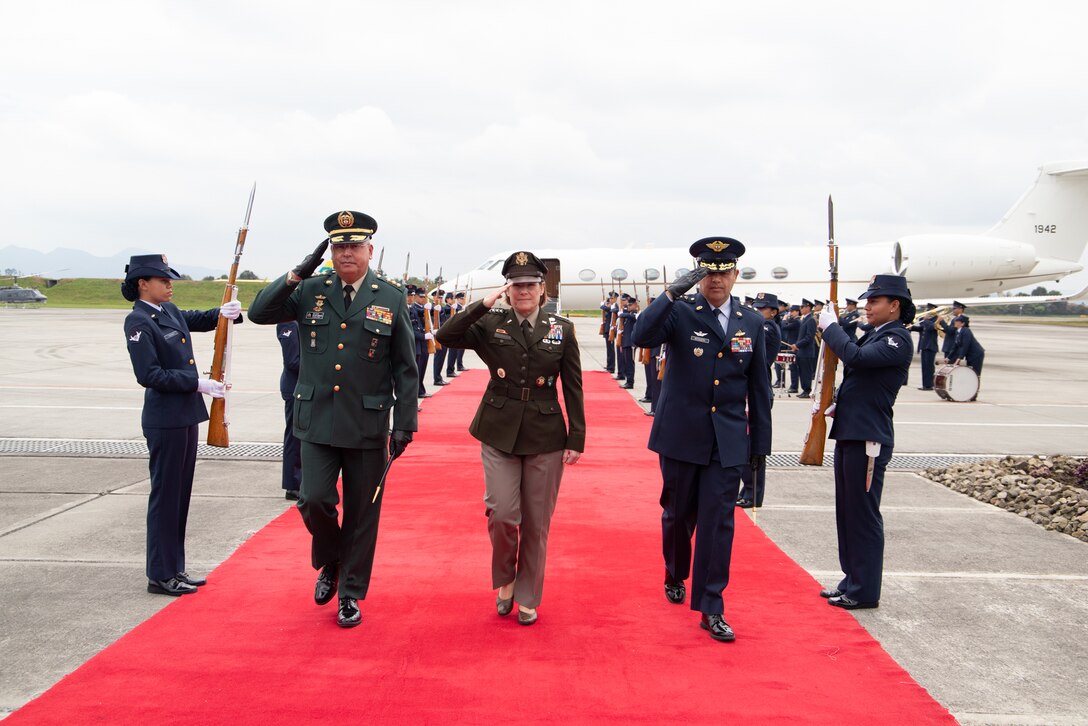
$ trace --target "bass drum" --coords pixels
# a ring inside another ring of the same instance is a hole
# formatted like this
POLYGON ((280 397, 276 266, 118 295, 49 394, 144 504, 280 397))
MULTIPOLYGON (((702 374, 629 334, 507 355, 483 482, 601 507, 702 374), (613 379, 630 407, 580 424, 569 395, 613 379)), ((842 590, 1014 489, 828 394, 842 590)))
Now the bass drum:
POLYGON ((979 378, 975 371, 967 366, 958 366, 949 364, 941 367, 935 372, 934 387, 937 393, 942 399, 957 402, 969 402, 977 396, 979 389, 979 378))

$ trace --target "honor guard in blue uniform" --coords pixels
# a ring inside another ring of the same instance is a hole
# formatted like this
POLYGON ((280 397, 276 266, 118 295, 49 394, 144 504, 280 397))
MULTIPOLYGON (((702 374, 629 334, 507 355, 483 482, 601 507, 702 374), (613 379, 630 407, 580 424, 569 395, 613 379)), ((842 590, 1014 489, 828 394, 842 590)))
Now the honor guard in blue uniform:
POLYGON ((301 441, 303 472, 298 509, 312 538, 311 565, 320 571, 314 590, 314 601, 322 606, 338 594, 337 624, 344 628, 358 625, 362 617, 357 603, 367 595, 373 565, 381 506, 386 493, 377 489, 388 457, 397 458, 407 447, 417 426, 418 378, 415 337, 409 317, 405 294, 399 282, 377 275, 370 267, 376 223, 368 214, 345 210, 328 216, 323 226, 328 235, 298 266, 259 291, 249 310, 250 320, 261 325, 296 320, 302 335, 299 380, 294 393, 294 433, 301 441), (312 276, 331 243, 334 272, 312 276), (337 480, 342 478, 343 520, 339 521, 337 480))
POLYGON ((150 490, 147 513, 146 570, 148 592, 173 596, 194 593, 207 580, 190 576, 186 571, 184 542, 196 459, 198 424, 209 419, 202 394, 222 399, 225 392, 225 384, 200 377, 194 356, 191 333, 215 330, 220 316, 240 322, 241 305, 236 300, 206 311, 181 310, 172 303, 172 282, 181 276, 169 266, 165 255, 132 255, 121 288, 123 297, 134 304, 124 323, 127 347, 136 380, 145 390, 141 422, 149 453, 150 490))
MULTIPOLYGON (((463 355, 463 349, 451 348, 445 345, 446 351, 446 377, 449 378, 457 377, 457 365, 459 357, 463 355)), ((447 315, 446 320, 460 312, 464 308, 457 299, 457 295, 451 292, 447 293, 445 303, 443 309, 447 315)), ((463 299, 463 292, 460 297, 463 299)))
MULTIPOLYGON (((935 317, 930 316, 918 320, 914 325, 910 326, 910 330, 919 333, 917 349, 919 353, 921 362, 921 376, 922 384, 918 389, 925 391, 933 390, 935 360, 938 349, 937 340, 938 336, 935 317)), ((936 309, 936 305, 931 303, 926 306, 926 312, 936 309)))
POLYGON ((839 323, 843 330, 850 337, 856 339, 856 335, 860 316, 860 312, 858 309, 856 300, 849 298, 845 298, 845 309, 843 315, 839 318, 839 323))
POLYGON ((284 402, 285 425, 283 439, 282 472, 281 480, 286 500, 298 500, 301 483, 301 453, 299 440, 294 436, 293 427, 294 391, 297 385, 300 360, 298 326, 296 322, 277 323, 276 330, 277 338, 280 344, 283 366, 279 382, 281 397, 284 402))
POLYGON ((606 352, 606 359, 605 370, 611 374, 615 372, 615 349, 612 341, 615 322, 613 315, 613 307, 617 298, 617 292, 611 291, 606 299, 601 303, 600 308, 602 312, 602 319, 601 334, 604 340, 606 352))
MULTIPOLYGON (((952 319, 955 330, 954 344, 947 361, 959 365, 965 364, 973 369, 978 376, 981 384, 981 376, 985 354, 985 350, 977 341, 969 325, 969 316, 961 314, 952 319)), ((970 400, 977 400, 977 392, 970 400)))
POLYGON ((639 315, 632 336, 639 347, 669 346, 669 358, 648 446, 659 455, 663 481, 661 499, 666 598, 675 605, 684 602, 686 578, 692 577, 691 609, 701 613, 701 626, 717 641, 733 641, 734 633, 724 618, 723 590, 728 585, 736 503, 742 470, 746 463, 758 471, 771 447, 771 426, 768 374, 762 317, 730 295, 738 273, 736 262, 745 250, 743 243, 729 237, 708 237, 693 243, 689 252, 698 260, 694 269, 678 277, 664 294, 639 315), (681 297, 698 282, 698 294, 681 297), (697 531, 693 562, 691 537, 697 531))
MULTIPOLYGON (((768 366, 767 392, 771 408, 774 401, 774 392, 771 385, 771 366, 776 358, 781 345, 781 333, 777 319, 778 305, 777 295, 759 292, 754 300, 752 308, 762 315, 765 347, 768 366)), ((742 472, 742 486, 737 503, 740 508, 762 507, 765 490, 765 467, 755 470, 746 464, 742 472)))
POLYGON ((428 340, 433 339, 433 333, 427 333, 424 306, 426 299, 426 290, 409 284, 406 288, 409 305, 409 316, 415 342, 415 358, 419 381, 418 392, 418 397, 422 399, 430 396, 426 390, 424 382, 429 356, 428 340))
MULTIPOLYGON (((944 335, 941 350, 944 359, 947 361, 951 360, 951 354, 955 344, 956 330, 951 320, 945 320, 943 316, 937 316, 937 325, 944 335)), ((951 319, 964 314, 965 308, 964 304, 958 301, 954 301, 952 305, 952 310, 951 319)))
POLYGON ((824 341, 844 364, 843 377, 834 406, 830 438, 836 440, 834 460, 836 515, 839 560, 844 576, 837 586, 820 591, 831 605, 848 609, 873 608, 878 606, 881 590, 884 543, 884 532, 880 504, 885 472, 894 448, 893 406, 913 356, 913 341, 906 327, 914 320, 915 310, 905 276, 875 275, 861 299, 866 299, 867 319, 872 328, 855 343, 837 323, 834 310, 826 310, 819 319, 824 341))
MULTIPOLYGON (((658 360, 661 354, 661 345, 649 349, 649 360, 643 366, 646 379, 646 392, 643 398, 639 399, 641 403, 649 403, 649 410, 644 414, 652 417, 655 413, 657 400, 659 399, 661 382, 658 378, 659 365, 658 360)), ((656 297, 651 295, 648 300, 647 304, 652 304, 656 297)))
POLYGON ((631 333, 634 327, 638 310, 638 298, 632 295, 628 297, 619 314, 619 318, 623 321, 623 334, 620 347, 620 357, 622 378, 619 386, 624 389, 634 389, 635 366, 634 361, 634 346, 631 333))
POLYGON ((811 398, 811 387, 815 372, 818 348, 816 340, 817 327, 815 318, 812 313, 814 305, 810 300, 803 299, 800 308, 801 315, 796 340, 792 347, 796 355, 796 364, 798 371, 800 390, 799 398, 811 398))
MULTIPOLYGON (((445 290, 438 289, 432 292, 432 302, 425 306, 426 311, 431 315, 432 322, 432 328, 435 332, 449 317, 449 309, 444 303, 445 290)), ((449 383, 443 378, 442 374, 448 352, 446 346, 437 344, 433 362, 433 386, 444 386, 449 383)))

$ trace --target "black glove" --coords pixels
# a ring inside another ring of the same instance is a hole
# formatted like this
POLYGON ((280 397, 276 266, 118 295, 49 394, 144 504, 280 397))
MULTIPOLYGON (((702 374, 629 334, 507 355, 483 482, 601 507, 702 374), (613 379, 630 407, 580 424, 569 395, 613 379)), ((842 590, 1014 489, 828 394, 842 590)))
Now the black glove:
POLYGON ((750 466, 753 472, 757 472, 765 468, 766 460, 766 455, 757 454, 753 454, 750 459, 750 466))
POLYGON ((318 245, 311 254, 304 258, 302 262, 291 271, 301 279, 306 279, 310 277, 321 263, 325 252, 329 243, 329 238, 325 238, 318 245))
POLYGON ((696 267, 696 268, 676 278, 672 284, 667 288, 667 292, 671 293, 672 298, 675 299, 683 295, 705 277, 709 272, 708 268, 702 267, 696 267))
POLYGON ((395 459, 401 455, 412 441, 413 437, 412 432, 400 430, 394 430, 389 441, 389 453, 392 459, 395 459))

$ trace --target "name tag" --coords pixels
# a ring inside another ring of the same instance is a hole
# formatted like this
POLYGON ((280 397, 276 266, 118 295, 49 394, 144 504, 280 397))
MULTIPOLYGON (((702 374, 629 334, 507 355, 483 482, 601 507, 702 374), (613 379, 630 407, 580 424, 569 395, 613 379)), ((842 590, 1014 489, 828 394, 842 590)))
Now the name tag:
POLYGON ((501 328, 496 330, 494 334, 494 338, 499 340, 506 341, 511 341, 512 339, 511 335, 501 328))
POLYGON ((306 320, 322 320, 326 314, 323 311, 319 312, 311 311, 306 312, 306 320))
POLYGON ((392 313, 390 309, 385 307, 374 305, 366 307, 366 319, 383 323, 391 326, 393 321, 392 313))
POLYGON ((176 330, 171 330, 165 333, 164 338, 169 341, 173 338, 178 336, 180 333, 176 330))
POLYGON ((742 338, 733 338, 731 341, 731 352, 736 353, 751 353, 753 349, 752 343, 752 339, 747 337, 742 338))
POLYGON ((693 335, 690 338, 691 341, 706 344, 710 344, 710 338, 701 337, 693 335))

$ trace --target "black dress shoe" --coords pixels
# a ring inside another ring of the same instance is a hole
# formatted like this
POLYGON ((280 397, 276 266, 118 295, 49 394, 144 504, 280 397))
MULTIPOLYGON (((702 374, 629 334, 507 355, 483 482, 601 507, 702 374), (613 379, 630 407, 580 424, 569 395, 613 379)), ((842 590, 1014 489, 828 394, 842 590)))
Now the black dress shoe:
POLYGON ((703 614, 700 627, 709 632, 711 638, 721 642, 731 642, 735 640, 735 635, 732 629, 720 614, 703 614))
POLYGON ((506 599, 496 596, 496 609, 498 616, 505 617, 513 610, 513 597, 506 599))
POLYGON ((683 582, 673 582, 667 575, 664 587, 665 594, 668 601, 673 604, 683 604, 686 594, 686 588, 683 582))
POLYGON ((655 412, 653 411, 646 411, 644 415, 653 417, 655 414, 655 412))
POLYGON ((334 562, 324 566, 316 581, 314 593, 314 599, 316 604, 323 605, 329 602, 337 591, 339 571, 339 562, 334 562))
POLYGON ((354 627, 360 624, 361 620, 361 613, 359 609, 355 598, 347 597, 341 597, 339 600, 339 606, 337 616, 337 624, 341 627, 347 628, 354 627))
POLYGON ((811 398, 811 394, 809 393, 802 393, 797 396, 800 399, 807 399, 811 398))
POLYGON ((458 367, 456 370, 459 372, 464 372, 468 369, 463 367, 458 367))
POLYGON ((428 392, 425 392, 418 395, 418 398, 428 398, 434 395, 428 392))
POLYGON ((918 387, 918 390, 925 391, 930 391, 934 390, 934 388, 930 386, 931 387, 927 387, 922 386, 918 387))
POLYGON ((745 498, 741 498, 736 501, 736 506, 747 509, 748 508, 752 508, 753 504, 752 500, 745 498))
POLYGON ((827 588, 820 591, 820 597, 825 598, 836 598, 842 596, 844 593, 837 588, 827 588))
POLYGON ((794 394, 798 393, 797 389, 793 388, 789 388, 791 389, 787 389, 787 393, 794 394))
POLYGON ((176 574, 175 579, 182 583, 195 587, 201 587, 207 584, 206 578, 194 578, 189 576, 187 572, 182 571, 176 574))
POLYGON ((518 617, 518 625, 528 626, 533 625, 537 620, 538 616, 535 610, 531 613, 527 613, 519 608, 518 617))
POLYGON ((631 384, 627 385, 623 385, 620 387, 626 390, 629 390, 634 388, 634 384, 631 384))
POLYGON ((850 610, 859 609, 870 609, 878 607, 880 601, 870 602, 861 602, 851 599, 844 595, 828 599, 828 604, 837 607, 850 610))
POLYGON ((445 380, 441 380, 440 381, 436 381, 432 384, 438 386, 445 386, 449 384, 445 380))
POLYGON ((299 500, 299 490, 295 489, 285 490, 285 500, 295 501, 299 500))
POLYGON ((651 403, 651 399, 647 397, 644 397, 639 399, 638 398, 638 402, 643 403, 651 403))
POLYGON ((150 580, 146 588, 149 593, 166 595, 174 597, 197 592, 197 588, 180 581, 176 577, 165 580, 150 580))

